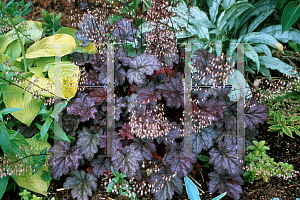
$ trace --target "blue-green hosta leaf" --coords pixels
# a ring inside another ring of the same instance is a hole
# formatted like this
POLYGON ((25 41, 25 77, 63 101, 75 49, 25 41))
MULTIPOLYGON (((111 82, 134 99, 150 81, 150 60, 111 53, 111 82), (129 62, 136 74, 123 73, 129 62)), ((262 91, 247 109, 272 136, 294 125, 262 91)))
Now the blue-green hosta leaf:
MULTIPOLYGON (((249 71, 253 73, 254 74, 256 74, 256 72, 250 67, 246 65, 245 66, 245 71, 249 71)), ((256 69, 256 67, 253 68, 256 69)))
POLYGON ((220 16, 217 23, 217 28, 220 30, 222 30, 227 27, 230 23, 231 22, 238 18, 244 11, 253 6, 247 2, 238 2, 233 4, 228 8, 221 13, 224 13, 222 17, 220 16))
POLYGON ((251 23, 248 27, 248 33, 249 33, 255 30, 267 17, 275 11, 275 9, 270 9, 264 12, 261 12, 251 23))
POLYGON ((6 177, 2 176, 4 177, 0 178, 0 189, 1 187, 0 192, 0 199, 1 199, 6 191, 7 186, 8 184, 9 176, 4 176, 6 177))
POLYGON ((192 17, 193 18, 189 20, 189 22, 195 25, 199 25, 207 28, 216 28, 214 24, 209 20, 205 12, 201 11, 198 7, 192 6, 194 7, 190 8, 190 14, 192 17))
POLYGON ((247 33, 248 23, 247 21, 246 24, 244 24, 240 31, 239 38, 241 38, 247 33))
POLYGON ((259 61, 258 56, 254 48, 249 44, 245 44, 244 47, 244 52, 246 56, 247 57, 254 61, 256 63, 257 67, 257 71, 259 71, 260 67, 260 65, 259 61))
POLYGON ((222 52, 222 48, 223 44, 222 46, 222 40, 216 40, 216 48, 217 56, 221 56, 222 52))
POLYGON ((263 75, 267 77, 269 81, 270 80, 272 79, 270 72, 270 69, 265 67, 266 66, 262 65, 260 67, 260 71, 262 74, 263 75))
POLYGON ((272 57, 272 55, 271 51, 267 45, 265 44, 255 44, 253 48, 254 48, 254 50, 258 53, 263 53, 267 55, 268 56, 272 57))
POLYGON ((185 178, 184 176, 185 187, 186 185, 186 190, 188 195, 191 200, 201 200, 200 197, 199 192, 197 188, 193 182, 189 179, 190 178, 186 176, 185 178))
POLYGON ((286 1, 287 0, 278 0, 278 8, 281 9, 286 1))
POLYGON ((232 79, 229 75, 229 80, 227 84, 233 86, 231 89, 231 93, 227 95, 229 96, 231 101, 236 101, 241 97, 240 92, 242 89, 242 85, 246 86, 245 87, 245 89, 243 89, 243 94, 246 95, 246 99, 247 98, 251 97, 251 90, 248 84, 243 75, 240 71, 236 70, 234 70, 234 76, 232 79), (242 82, 243 81, 246 83, 242 84, 242 82))
POLYGON ((294 70, 292 66, 285 63, 277 58, 266 56, 259 56, 259 59, 260 63, 266 67, 271 69, 280 71, 280 72, 285 74, 289 76, 294 75, 299 76, 295 70, 294 70))
POLYGON ((254 8, 249 8, 246 12, 245 11, 241 17, 241 22, 240 26, 245 24, 252 16, 258 15, 262 12, 269 11, 267 10, 275 9, 276 7, 276 3, 274 1, 270 0, 263 0, 253 4, 254 8))
POLYGON ((275 44, 279 42, 272 36, 272 35, 260 32, 253 32, 246 34, 243 38, 243 42, 247 43, 248 42, 257 43, 261 43, 266 44, 274 48, 275 48, 275 44))
POLYGON ((282 25, 274 25, 267 27, 259 31, 265 33, 266 33, 271 35, 278 40, 284 43, 288 43, 288 41, 292 41, 297 43, 300 44, 300 31, 294 28, 290 28, 286 31, 283 33, 281 33, 282 27, 282 25))
POLYGON ((230 43, 233 43, 231 44, 230 45, 228 49, 227 55, 232 56, 234 51, 235 51, 240 42, 241 42, 242 38, 241 36, 238 40, 234 39, 231 39, 230 43))
POLYGON ((283 11, 281 19, 282 29, 282 33, 289 29, 299 18, 300 16, 300 4, 299 2, 291 1, 285 7, 283 11))
POLYGON ((80 149, 85 159, 90 160, 92 160, 94 156, 94 154, 98 152, 98 146, 100 142, 100 136, 102 135, 103 131, 104 130, 100 129, 97 130, 93 127, 90 128, 90 130, 85 127, 83 127, 83 129, 78 135, 77 146, 81 148, 80 149))
POLYGON ((154 71, 160 70, 161 68, 161 63, 155 56, 146 54, 145 53, 137 56, 129 63, 129 67, 130 67, 127 73, 127 77, 129 81, 129 82, 131 85, 134 81, 136 84, 145 83, 146 75, 153 75, 154 71))
POLYGON ((213 23, 215 23, 217 14, 218 14, 218 10, 221 2, 223 0, 207 0, 207 4, 209 8, 210 18, 213 23))
POLYGON ((88 196, 92 196, 92 191, 96 192, 97 188, 97 179, 94 175, 90 173, 86 173, 85 171, 81 170, 71 171, 70 174, 71 176, 66 178, 66 180, 63 186, 67 189, 72 189, 71 194, 73 199, 77 198, 79 200, 87 200, 89 199, 88 196))
POLYGON ((232 4, 236 3, 236 0, 223 0, 221 4, 221 5, 225 10, 229 8, 232 4))
POLYGON ((3 123, 0 123, 0 140, 1 148, 2 148, 4 153, 11 153, 11 143, 9 138, 8 131, 6 127, 3 123))

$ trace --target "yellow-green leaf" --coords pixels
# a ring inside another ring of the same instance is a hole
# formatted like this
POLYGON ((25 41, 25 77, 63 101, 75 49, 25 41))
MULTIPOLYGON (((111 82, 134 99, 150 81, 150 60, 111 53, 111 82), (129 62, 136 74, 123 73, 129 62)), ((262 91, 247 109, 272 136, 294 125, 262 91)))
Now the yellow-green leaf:
MULTIPOLYGON (((67 34, 56 34, 51 36, 50 36, 43 39, 36 43, 35 43, 28 48, 26 52, 26 58, 51 57, 54 56, 59 56, 61 57, 75 51, 76 47, 76 43, 74 38, 71 36, 67 34)), ((23 58, 21 57, 17 59, 19 61, 23 58)))
MULTIPOLYGON (((50 183, 50 181, 43 181, 40 176, 41 176, 44 170, 49 172, 48 166, 42 166, 37 172, 36 174, 32 175, 32 171, 30 168, 27 172, 23 172, 20 176, 16 176, 18 180, 14 179, 18 185, 22 187, 40 194, 47 196, 47 191, 49 187, 50 183)), ((25 147, 25 151, 27 155, 34 154, 39 154, 46 146, 48 151, 50 147, 51 149, 51 145, 47 142, 36 140, 32 138, 25 139, 30 145, 34 149, 26 149, 25 147)), ((45 162, 46 163, 48 162, 49 158, 49 156, 47 156, 45 162)))
POLYGON ((277 130, 277 131, 281 129, 281 126, 277 124, 278 125, 273 125, 269 127, 270 129, 277 130))
POLYGON ((298 129, 295 129, 295 133, 299 136, 300 136, 300 133, 298 129))
MULTIPOLYGON (((22 52, 19 40, 14 40, 13 42, 9 44, 5 52, 5 54, 12 58, 17 58, 21 56, 21 50, 22 52)), ((23 39, 21 37, 21 44, 24 45, 25 43, 23 39)))
POLYGON ((7 85, 3 91, 3 99, 6 107, 9 108, 19 108, 24 110, 22 110, 11 113, 15 118, 19 120, 23 123, 27 125, 29 127, 32 122, 37 115, 40 110, 40 107, 43 101, 39 99, 35 99, 32 94, 31 94, 20 88, 14 85, 9 85, 8 87, 7 85))
POLYGON ((79 44, 81 43, 77 38, 75 34, 77 30, 75 29, 74 29, 67 27, 62 27, 62 28, 58 30, 55 34, 60 34, 65 33, 63 34, 68 34, 74 38, 76 42, 76 47, 75 52, 82 53, 96 54, 97 52, 97 50, 92 42, 87 47, 83 47, 79 44))
MULTIPOLYGON (((29 91, 32 93, 36 93, 36 92, 43 96, 48 97, 53 97, 54 95, 53 91, 55 86, 54 85, 52 81, 51 81, 47 78, 41 77, 42 72, 39 72, 30 78, 26 78, 31 82, 33 82, 36 84, 30 88, 29 91)), ((28 80, 27 83, 28 84, 29 84, 28 80)))
POLYGON ((63 98, 68 99, 74 97, 77 91, 78 87, 78 83, 80 76, 80 71, 78 66, 73 64, 69 61, 65 61, 60 63, 61 69, 61 73, 62 74, 56 73, 60 71, 59 66, 54 63, 52 67, 49 68, 48 74, 49 80, 54 82, 55 86, 60 86, 61 84, 62 89, 60 88, 54 88, 54 94, 63 98))
MULTIPOLYGON (((21 38, 25 41, 25 44, 27 44, 33 41, 37 41, 37 40, 41 39, 43 31, 41 22, 33 21, 25 21, 21 22, 16 26, 18 30, 22 32, 24 34, 19 34, 21 38), (26 35, 27 37, 23 36, 26 35)), ((16 40, 18 40, 17 36, 13 28, 11 31, 0 37, 0 45, 1 43, 0 49, 0 53, 4 53, 6 50, 7 46, 11 43, 16 40)))

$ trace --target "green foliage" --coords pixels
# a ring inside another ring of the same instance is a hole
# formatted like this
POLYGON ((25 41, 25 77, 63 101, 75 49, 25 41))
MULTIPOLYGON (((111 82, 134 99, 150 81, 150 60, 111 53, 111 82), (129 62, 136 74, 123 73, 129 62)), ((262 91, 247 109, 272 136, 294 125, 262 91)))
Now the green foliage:
POLYGON ((278 102, 271 106, 270 105, 269 113, 268 124, 271 124, 268 131, 271 132, 278 132, 279 130, 280 135, 283 136, 283 133, 293 138, 293 136, 292 132, 295 132, 299 137, 300 135, 299 129, 300 127, 300 116, 299 116, 295 113, 300 110, 300 109, 297 105, 297 110, 295 109, 296 110, 289 109, 288 113, 283 113, 283 110, 279 110, 281 105, 282 106, 286 109, 285 107, 289 105, 290 108, 289 102, 290 104, 291 102, 289 98, 288 97, 288 102, 278 102), (287 118, 286 120, 286 115, 290 115, 287 118))
MULTIPOLYGON (((284 7, 281 19, 282 31, 283 34, 286 31, 299 19, 300 15, 300 1, 288 1, 288 4, 284 7)), ((278 5, 280 9, 282 8, 285 3, 286 0, 278 0, 278 5)))
MULTIPOLYGON (((120 195, 127 196, 128 196, 129 189, 130 190, 132 190, 132 187, 130 187, 128 181, 123 178, 126 178, 127 176, 128 175, 117 172, 114 171, 113 166, 110 166, 112 172, 115 177, 114 177, 107 187, 107 192, 111 192, 118 191, 120 195)), ((136 199, 136 194, 132 192, 131 191, 132 196, 129 196, 129 198, 134 199, 136 199)))
POLYGON ((295 170, 293 169, 293 165, 286 163, 279 162, 279 163, 274 162, 274 158, 270 158, 265 154, 265 150, 269 150, 269 147, 265 146, 264 147, 265 141, 259 141, 261 142, 254 141, 253 142, 256 146, 256 147, 252 145, 247 148, 248 149, 253 151, 249 152, 247 156, 245 157, 246 165, 246 171, 243 175, 244 181, 247 182, 253 182, 256 180, 263 179, 263 182, 268 182, 270 178, 270 177, 275 176, 287 178, 291 177, 295 170))
POLYGON ((56 17, 54 12, 53 12, 49 14, 43 9, 42 10, 42 15, 43 17, 36 20, 43 20, 47 21, 43 23, 44 27, 43 30, 44 28, 45 33, 49 36, 54 35, 56 31, 63 27, 59 24, 61 23, 60 19, 62 15, 61 11, 56 17))
MULTIPOLYGON (((14 2, 14 0, 10 0, 7 4, 4 4, 4 6, 7 11, 13 19, 13 23, 16 24, 17 24, 26 20, 25 19, 21 17, 24 16, 29 13, 32 9, 33 8, 28 8, 33 4, 29 3, 26 3, 25 5, 24 0, 23 0, 19 2, 14 2)), ((0 11, 0 36, 6 33, 4 29, 3 28, 4 24, 12 25, 10 21, 6 18, 4 17, 5 15, 4 11, 1 8, 0 11)))
POLYGON ((31 199, 31 192, 28 192, 27 189, 24 189, 23 192, 22 192, 18 195, 21 196, 21 200, 29 200, 30 197, 31 199))

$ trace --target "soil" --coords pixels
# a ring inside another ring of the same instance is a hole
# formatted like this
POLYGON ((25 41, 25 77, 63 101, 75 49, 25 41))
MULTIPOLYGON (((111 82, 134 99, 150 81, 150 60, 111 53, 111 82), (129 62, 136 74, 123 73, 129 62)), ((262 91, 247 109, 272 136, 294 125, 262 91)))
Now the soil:
MULTIPOLYGON (((283 180, 282 178, 272 177, 268 183, 262 184, 258 181, 252 183, 246 183, 242 186, 243 190, 243 194, 240 195, 240 199, 246 200, 271 199, 275 197, 286 200, 295 200, 297 197, 300 198, 300 177, 299 175, 289 180, 283 180)), ((267 123, 260 125, 259 132, 258 141, 263 140, 267 141, 265 145, 270 147, 268 153, 269 157, 274 158, 274 162, 287 162, 293 165, 295 170, 300 171, 300 137, 298 136, 291 138, 285 135, 282 137, 276 132, 267 132, 269 125, 267 123)), ((30 6, 34 9, 29 14, 25 16, 25 20, 35 20, 42 17, 41 10, 44 9, 49 13, 54 12, 57 14, 62 11, 61 23, 63 26, 72 27, 68 16, 75 15, 70 12, 74 12, 77 8, 76 14, 82 15, 87 10, 81 10, 78 1, 68 3, 68 0, 63 0, 59 1, 51 0, 36 1, 32 0, 33 6, 30 6)), ((200 198, 209 200, 219 195, 219 191, 213 194, 209 194, 208 185, 209 180, 208 175, 212 171, 212 167, 208 168, 200 161, 198 159, 193 171, 189 175, 191 176, 201 184, 201 189, 205 192, 200 198)), ((63 184, 67 176, 63 176, 58 180, 52 180, 48 192, 48 197, 43 197, 44 200, 54 197, 58 200, 67 199, 65 200, 73 199, 71 196, 71 190, 63 190, 63 184)), ((107 193, 104 186, 104 182, 101 177, 98 182, 98 190, 90 199, 94 200, 99 199, 129 199, 123 196, 107 193)), ((11 191, 6 192, 2 199, 19 199, 18 191, 9 190, 11 191)), ((185 190, 184 189, 181 195, 175 194, 173 198, 175 200, 185 200, 189 199, 185 190)), ((88 0, 88 2, 93 8, 95 1, 88 0)), ((233 199, 225 195, 224 200, 231 200, 233 199)), ((153 199, 153 196, 148 194, 147 199, 153 199)))

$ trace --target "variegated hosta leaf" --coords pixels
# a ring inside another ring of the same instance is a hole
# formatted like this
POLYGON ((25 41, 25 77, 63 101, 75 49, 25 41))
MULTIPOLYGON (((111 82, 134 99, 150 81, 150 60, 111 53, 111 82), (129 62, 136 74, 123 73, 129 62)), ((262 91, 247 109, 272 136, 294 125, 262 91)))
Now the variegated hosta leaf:
POLYGON ((98 152, 98 146, 100 142, 100 137, 103 131, 104 130, 100 129, 96 130, 93 126, 89 131, 86 127, 83 127, 83 129, 78 135, 77 146, 81 148, 80 149, 84 156, 86 160, 92 160, 94 156, 94 154, 98 152))
POLYGON ((7 108, 18 108, 23 109, 12 113, 11 113, 15 118, 19 120, 23 123, 27 125, 29 127, 32 122, 39 112, 40 111, 40 107, 43 102, 41 99, 35 99, 35 97, 31 94, 20 88, 14 85, 9 85, 8 87, 7 85, 3 91, 3 100, 7 108))
MULTIPOLYGON (((61 57, 75 51, 76 47, 76 43, 74 38, 71 36, 67 34, 56 34, 51 36, 50 36, 43 39, 38 42, 37 42, 32 45, 27 49, 25 54, 27 59, 28 58, 49 57, 55 56, 59 56, 61 57)), ((21 61, 22 57, 21 57, 15 60, 21 61)))
POLYGON ((72 189, 71 193, 72 197, 72 198, 76 198, 79 200, 89 200, 88 196, 92 196, 92 191, 96 192, 97 188, 97 179, 94 175, 90 173, 86 173, 86 172, 81 170, 71 171, 70 174, 71 176, 66 178, 66 181, 63 186, 67 189, 72 189))

